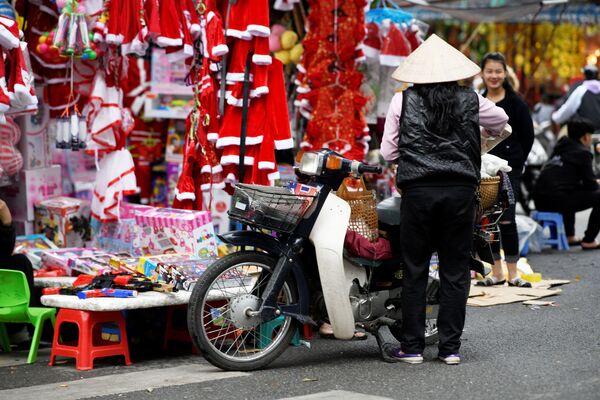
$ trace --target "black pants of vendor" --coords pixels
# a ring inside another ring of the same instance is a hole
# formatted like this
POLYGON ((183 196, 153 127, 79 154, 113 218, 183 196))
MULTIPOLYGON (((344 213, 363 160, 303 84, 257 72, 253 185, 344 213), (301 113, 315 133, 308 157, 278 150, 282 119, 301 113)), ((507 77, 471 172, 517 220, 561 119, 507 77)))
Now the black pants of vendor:
POLYGON ((575 236, 575 213, 583 210, 592 209, 583 241, 588 243, 594 241, 600 231, 600 190, 594 191, 576 191, 569 193, 558 193, 550 195, 540 196, 535 196, 534 201, 538 211, 558 212, 562 214, 567 236, 575 236))
POLYGON ((404 262, 402 301, 402 351, 406 353, 422 353, 425 347, 424 336, 426 301, 426 291, 431 254, 437 250, 439 258, 440 292, 439 316, 437 322, 439 334, 439 356, 445 356, 457 353, 460 347, 460 339, 464 325, 467 301, 470 283, 470 273, 469 268, 471 253, 473 228, 475 213, 475 188, 468 186, 418 186, 403 188, 401 210, 400 245, 404 262))

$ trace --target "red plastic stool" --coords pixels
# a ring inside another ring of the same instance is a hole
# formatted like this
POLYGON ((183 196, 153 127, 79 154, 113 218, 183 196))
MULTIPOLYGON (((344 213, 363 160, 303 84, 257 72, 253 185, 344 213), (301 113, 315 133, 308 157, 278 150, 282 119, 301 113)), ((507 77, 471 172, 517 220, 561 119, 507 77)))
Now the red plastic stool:
POLYGON ((198 351, 192 342, 187 325, 181 326, 174 326, 173 319, 175 311, 180 310, 187 311, 187 303, 182 305, 172 306, 168 307, 167 313, 166 326, 163 345, 163 350, 167 351, 169 342, 174 341, 187 342, 192 343, 192 354, 198 354, 198 351))
POLYGON ((72 357, 76 359, 76 368, 79 370, 89 370, 93 369, 93 362, 95 358, 106 357, 120 355, 124 356, 126 365, 131 365, 125 323, 122 313, 118 311, 100 312, 69 309, 63 308, 57 314, 52 350, 49 365, 54 365, 56 356, 72 357), (68 322, 76 324, 79 330, 79 336, 77 345, 71 345, 64 343, 60 343, 60 329, 63 322, 68 322), (120 335, 120 342, 117 344, 102 339, 101 334, 100 324, 110 322, 118 324, 120 335))

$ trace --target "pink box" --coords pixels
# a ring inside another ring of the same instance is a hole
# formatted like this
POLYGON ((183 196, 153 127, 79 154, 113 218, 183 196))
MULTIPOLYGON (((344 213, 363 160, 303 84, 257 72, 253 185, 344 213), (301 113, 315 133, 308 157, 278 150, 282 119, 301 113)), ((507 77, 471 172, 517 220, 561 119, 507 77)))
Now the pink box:
POLYGON ((34 221, 34 205, 39 201, 62 194, 62 183, 61 168, 58 164, 47 168, 42 168, 31 170, 22 170, 19 174, 19 181, 17 185, 3 188, 1 197, 5 200, 11 212, 14 219, 24 221, 34 221))
POLYGON ((93 232, 92 239, 95 246, 111 251, 126 251, 132 254, 138 253, 134 246, 134 239, 137 232, 135 215, 152 209, 154 208, 149 206, 122 202, 119 211, 119 215, 120 219, 118 221, 102 222, 92 219, 92 228, 93 232))
POLYGON ((66 197, 56 197, 50 199, 44 200, 35 205, 35 225, 36 233, 43 233, 59 247, 82 247, 90 237, 90 201, 66 197))
POLYGON ((210 213, 205 211, 195 211, 166 208, 152 208, 154 209, 140 213, 135 216, 137 231, 134 247, 144 254, 191 253, 202 258, 213 257, 217 256, 217 246, 214 229, 210 213))

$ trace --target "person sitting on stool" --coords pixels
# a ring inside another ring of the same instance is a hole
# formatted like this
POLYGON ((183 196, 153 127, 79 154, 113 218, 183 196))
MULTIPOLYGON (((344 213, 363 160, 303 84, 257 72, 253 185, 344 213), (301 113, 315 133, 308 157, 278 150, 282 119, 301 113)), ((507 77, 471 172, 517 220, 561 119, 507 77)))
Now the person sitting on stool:
POLYGON ((584 210, 592 208, 585 234, 580 243, 583 250, 589 250, 600 249, 600 245, 596 239, 600 229, 600 182, 594 174, 592 162, 594 157, 590 150, 594 128, 592 122, 582 117, 574 117, 567 123, 568 135, 558 141, 549 160, 545 164, 535 185, 533 196, 537 210, 562 213, 566 234, 570 243, 579 241, 575 235, 575 213, 584 210))

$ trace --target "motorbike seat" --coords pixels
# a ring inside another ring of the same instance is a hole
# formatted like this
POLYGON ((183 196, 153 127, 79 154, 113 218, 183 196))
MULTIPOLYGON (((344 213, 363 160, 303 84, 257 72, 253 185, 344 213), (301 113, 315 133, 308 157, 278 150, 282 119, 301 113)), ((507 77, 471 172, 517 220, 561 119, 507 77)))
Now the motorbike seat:
POLYGON ((389 259, 377 260, 355 256, 344 250, 344 258, 346 259, 355 265, 360 266, 367 266, 372 268, 376 268, 381 266, 389 259))

